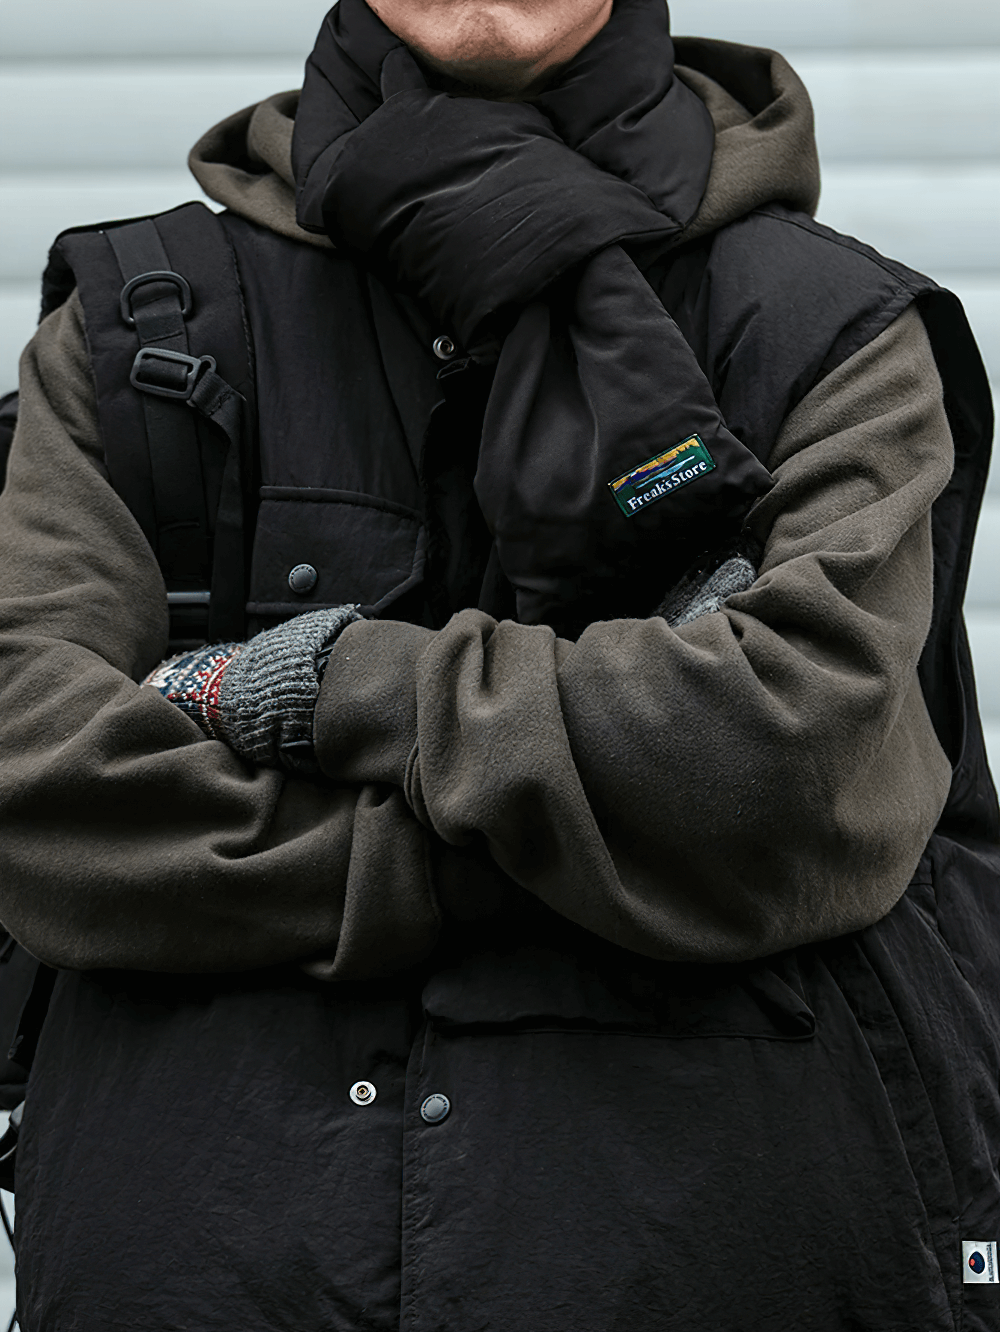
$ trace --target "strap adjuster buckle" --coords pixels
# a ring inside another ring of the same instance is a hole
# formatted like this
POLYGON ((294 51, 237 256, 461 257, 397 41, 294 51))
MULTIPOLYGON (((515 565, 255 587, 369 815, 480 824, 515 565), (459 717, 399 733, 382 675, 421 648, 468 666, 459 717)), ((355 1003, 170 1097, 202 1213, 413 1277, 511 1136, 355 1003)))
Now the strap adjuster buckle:
POLYGON ((188 402, 195 390, 199 377, 205 368, 214 373, 217 361, 211 356, 196 357, 171 350, 153 347, 143 347, 137 352, 130 374, 130 382, 137 389, 155 396, 188 402))

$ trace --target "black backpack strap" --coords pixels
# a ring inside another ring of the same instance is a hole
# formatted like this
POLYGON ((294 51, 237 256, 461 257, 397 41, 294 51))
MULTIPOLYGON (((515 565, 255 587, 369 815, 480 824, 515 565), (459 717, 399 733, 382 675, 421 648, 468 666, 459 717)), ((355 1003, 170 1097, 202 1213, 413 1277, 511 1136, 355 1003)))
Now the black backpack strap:
POLYGON ((0 947, 0 1108, 13 1112, 7 1129, 0 1140, 0 1187, 13 1193, 15 1186, 14 1173, 21 1107, 25 1098, 28 1079, 49 1006, 57 974, 55 970, 41 963, 22 948, 1 928, 3 943, 0 947))
POLYGON ((4 931, 0 930, 4 942, 0 952, 0 1109, 10 1111, 24 1098, 26 1084, 51 994, 55 973, 23 949, 4 931))
POLYGON ((171 641, 175 649, 201 641, 243 638, 245 629, 246 534, 244 530, 255 414, 251 347, 235 259, 222 219, 200 204, 190 204, 156 217, 63 233, 54 245, 46 275, 42 312, 58 303, 75 284, 81 297, 96 386, 100 425, 110 479, 143 530, 162 567, 171 608, 171 641))
MULTIPOLYGON (((219 428, 229 443, 215 524, 208 634, 212 639, 242 637, 243 580, 239 577, 244 561, 241 448, 244 400, 218 373, 214 357, 190 355, 186 321, 193 309, 193 293, 185 277, 173 271, 155 222, 147 219, 106 232, 124 281, 119 301, 123 321, 134 327, 141 343, 130 372, 130 383, 142 393, 159 541, 159 558, 167 585, 182 584, 189 572, 188 543, 193 542, 203 568, 209 533, 202 485, 192 483, 201 471, 195 420, 176 411, 176 403, 186 403, 219 428)), ((197 605, 205 592, 177 590, 169 594, 176 606, 197 605)))
POLYGON ((204 360, 190 356, 186 320, 192 310, 192 295, 187 279, 173 271, 153 220, 143 220, 105 233, 116 258, 123 283, 118 302, 122 322, 134 329, 140 345, 129 369, 130 383, 143 394, 140 400, 144 419, 155 526, 155 550, 168 588, 203 579, 208 563, 209 531, 201 475, 201 459, 195 419, 187 407, 204 360))
POLYGON ((16 423, 18 407, 18 394, 16 390, 0 396, 0 489, 2 489, 5 480, 7 463, 16 423))

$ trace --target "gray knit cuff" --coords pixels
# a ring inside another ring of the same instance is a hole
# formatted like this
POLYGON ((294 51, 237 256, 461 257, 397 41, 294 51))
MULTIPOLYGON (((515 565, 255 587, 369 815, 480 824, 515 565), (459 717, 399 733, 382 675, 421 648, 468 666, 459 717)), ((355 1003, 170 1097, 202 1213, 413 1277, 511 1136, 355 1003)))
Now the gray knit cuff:
POLYGON ((344 606, 303 614, 274 629, 264 631, 240 647, 224 672, 218 700, 219 719, 229 745, 254 765, 287 768, 309 774, 317 771, 313 749, 313 724, 322 671, 334 641, 349 624, 362 618, 354 606, 344 606))
POLYGON ((705 615, 718 611, 725 600, 731 596, 748 590, 757 579, 757 569, 744 555, 735 555, 724 562, 703 580, 686 579, 670 592, 655 614, 667 620, 671 627, 677 628, 705 615))

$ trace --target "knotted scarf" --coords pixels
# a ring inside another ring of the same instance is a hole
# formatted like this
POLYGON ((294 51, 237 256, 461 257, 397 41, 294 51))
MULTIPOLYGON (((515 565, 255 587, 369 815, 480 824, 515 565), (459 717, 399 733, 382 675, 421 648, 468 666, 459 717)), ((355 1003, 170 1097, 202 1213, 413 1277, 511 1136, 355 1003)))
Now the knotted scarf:
POLYGON ((515 591, 518 620, 579 628, 589 620, 636 611, 634 591, 661 569, 660 591, 676 544, 713 546, 735 531, 752 502, 771 486, 768 472, 728 429, 693 353, 641 270, 663 254, 697 210, 708 178, 714 131, 704 103, 676 76, 665 0, 618 0, 608 23, 542 93, 522 103, 443 92, 362 0, 342 0, 326 17, 308 66, 292 144, 300 224, 327 235, 393 286, 415 296, 473 362, 496 365, 476 458, 474 488, 503 572, 515 591))

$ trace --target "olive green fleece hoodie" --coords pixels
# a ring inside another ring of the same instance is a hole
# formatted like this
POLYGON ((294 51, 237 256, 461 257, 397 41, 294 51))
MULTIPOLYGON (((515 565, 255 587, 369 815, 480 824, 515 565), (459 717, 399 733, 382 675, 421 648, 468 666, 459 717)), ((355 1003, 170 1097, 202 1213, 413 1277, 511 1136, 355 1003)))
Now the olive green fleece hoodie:
MULTIPOLYGON (((737 960, 853 930, 880 918, 902 894, 944 804, 950 775, 920 694, 915 670, 932 611, 930 508, 951 473, 951 444, 936 367, 919 315, 913 309, 812 391, 783 425, 771 459, 777 484, 752 513, 752 529, 765 551, 758 582, 717 611, 674 631, 661 619, 596 623, 577 642, 466 610, 438 633, 395 621, 355 623, 339 639, 323 683, 314 732, 324 782, 248 768, 153 690, 136 683, 164 654, 167 622, 162 578, 143 536, 105 477, 79 300, 74 297, 43 324, 22 358, 22 410, 0 509, 0 919, 29 950, 57 966, 193 971, 237 969, 310 958, 313 973, 335 979, 385 975, 426 955, 446 914, 475 915, 488 860, 560 914, 623 946, 663 959, 737 960)), ((679 42, 679 59, 716 120, 717 144, 707 196, 690 234, 703 234, 774 198, 811 209, 818 184, 808 97, 781 57, 717 43, 679 42)), ((308 244, 327 243, 296 229, 289 154, 295 95, 288 93, 233 117, 201 140, 191 164, 205 190, 230 208, 308 244)))

